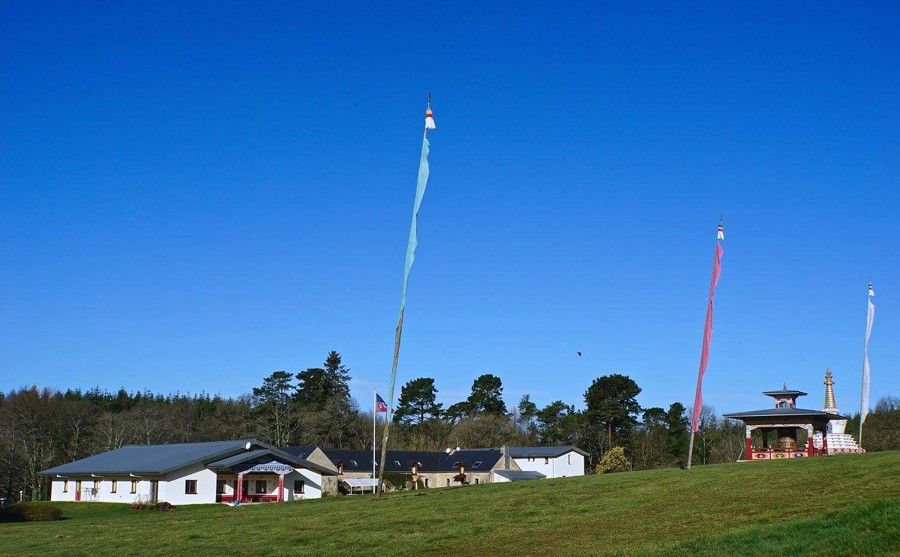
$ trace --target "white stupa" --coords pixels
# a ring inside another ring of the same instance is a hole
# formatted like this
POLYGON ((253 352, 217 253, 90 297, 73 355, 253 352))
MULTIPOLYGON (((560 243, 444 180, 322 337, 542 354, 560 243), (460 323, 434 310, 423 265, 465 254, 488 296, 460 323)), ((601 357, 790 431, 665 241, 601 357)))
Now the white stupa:
MULTIPOLYGON (((827 454, 850 453, 861 453, 866 452, 857 443, 855 439, 849 434, 845 433, 847 418, 837 419, 828 421, 827 444, 827 454)), ((834 414, 840 415, 833 391, 833 385, 834 383, 830 369, 826 369, 825 378, 825 404, 824 411, 834 414)), ((818 432, 814 434, 813 440, 814 446, 818 449, 822 449, 822 434, 818 432)))

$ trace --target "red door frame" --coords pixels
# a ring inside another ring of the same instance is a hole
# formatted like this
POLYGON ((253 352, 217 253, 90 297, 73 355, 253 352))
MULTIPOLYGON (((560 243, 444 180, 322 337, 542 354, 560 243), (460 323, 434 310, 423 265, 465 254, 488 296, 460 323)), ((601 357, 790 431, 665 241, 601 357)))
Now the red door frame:
POLYGON ((75 483, 75 501, 80 501, 81 497, 81 484, 82 484, 81 480, 76 480, 75 483))

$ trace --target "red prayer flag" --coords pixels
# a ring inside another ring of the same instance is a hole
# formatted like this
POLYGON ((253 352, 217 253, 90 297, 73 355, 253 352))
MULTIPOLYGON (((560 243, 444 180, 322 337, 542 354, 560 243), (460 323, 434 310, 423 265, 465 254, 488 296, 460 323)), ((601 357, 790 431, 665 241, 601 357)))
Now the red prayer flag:
POLYGON ((713 306, 716 287, 720 277, 721 269, 721 258, 724 251, 719 241, 724 236, 721 224, 717 232, 717 240, 709 291, 699 369, 692 415, 691 432, 697 432, 699 427, 699 418, 703 404, 702 393, 702 381, 707 368, 713 328, 713 306))

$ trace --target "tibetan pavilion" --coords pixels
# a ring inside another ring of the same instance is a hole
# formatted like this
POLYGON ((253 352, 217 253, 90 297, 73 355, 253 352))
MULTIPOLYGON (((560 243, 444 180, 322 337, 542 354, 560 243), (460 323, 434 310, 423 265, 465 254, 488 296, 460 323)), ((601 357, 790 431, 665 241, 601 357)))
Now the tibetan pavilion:
POLYGON ((751 461, 821 456, 840 452, 863 453, 852 437, 844 433, 847 418, 838 414, 832 388, 833 382, 830 370, 826 370, 825 389, 825 410, 817 410, 797 408, 796 399, 807 394, 801 391, 788 389, 785 384, 781 390, 769 391, 762 393, 774 399, 774 408, 725 414, 726 418, 741 420, 746 424, 746 444, 744 461, 751 461), (753 446, 753 431, 759 431, 760 446, 753 446), (798 444, 798 432, 805 430, 805 443, 798 444), (830 444, 837 445, 832 451, 830 444))

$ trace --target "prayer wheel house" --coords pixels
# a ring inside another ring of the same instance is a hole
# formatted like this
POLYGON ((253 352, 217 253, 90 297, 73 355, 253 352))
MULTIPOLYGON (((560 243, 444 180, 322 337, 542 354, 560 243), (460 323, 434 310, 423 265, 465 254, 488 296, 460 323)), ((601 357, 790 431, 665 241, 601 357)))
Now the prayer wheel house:
MULTIPOLYGON (((746 446, 743 461, 751 461, 799 458, 828 455, 834 452, 829 450, 829 444, 837 436, 833 433, 835 424, 839 426, 843 435, 842 425, 846 423, 846 417, 837 414, 831 389, 831 373, 826 371, 826 410, 797 409, 796 399, 807 394, 801 391, 788 389, 785 384, 781 390, 769 391, 762 393, 774 399, 774 408, 726 414, 725 417, 743 421, 746 425, 746 446), (753 431, 759 431, 759 446, 754 446, 753 431), (798 443, 798 432, 805 430, 805 442, 798 443)), ((840 451, 843 452, 863 452, 857 447, 857 451, 840 451)))

